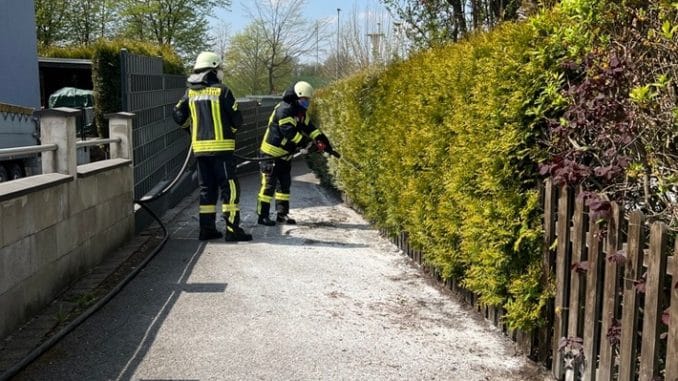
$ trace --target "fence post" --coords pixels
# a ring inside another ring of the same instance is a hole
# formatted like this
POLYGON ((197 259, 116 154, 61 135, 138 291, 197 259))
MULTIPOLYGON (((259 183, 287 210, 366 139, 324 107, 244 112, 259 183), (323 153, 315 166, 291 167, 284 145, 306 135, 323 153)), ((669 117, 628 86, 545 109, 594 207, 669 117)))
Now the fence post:
POLYGON ((633 211, 629 217, 627 247, 627 257, 624 270, 623 289, 623 301, 624 305, 622 313, 619 372, 619 381, 631 381, 635 379, 636 370, 638 321, 640 305, 638 294, 634 282, 642 279, 643 269, 644 248, 645 236, 643 231, 644 217, 640 211, 633 211))
MULTIPOLYGON (((544 213, 543 220, 544 232, 542 274, 541 282, 545 287, 550 281, 555 268, 555 251, 551 247, 555 239, 556 230, 555 221, 556 221, 555 214, 557 206, 557 190, 551 179, 547 179, 544 183, 543 196, 544 213)), ((544 312, 546 323, 538 332, 539 352, 539 360, 548 366, 548 360, 551 359, 552 351, 551 345, 553 332, 553 299, 549 299, 544 312)))
POLYGON ((598 296, 602 295, 603 283, 603 272, 605 259, 602 253, 602 246, 599 237, 600 228, 595 220, 594 221, 589 214, 589 225, 588 244, 589 248, 588 257, 589 269, 587 270, 586 283, 586 298, 585 309, 587 317, 584 323, 584 356, 585 366, 583 379, 587 381, 596 380, 596 375, 598 350, 600 342, 600 320, 601 300, 598 296))
POLYGON ((566 186, 561 186, 558 203, 557 238, 556 273, 556 286, 554 324, 554 330, 552 342, 553 360, 552 370, 555 377, 561 379, 564 372, 562 354, 559 348, 559 342, 562 337, 567 337, 568 333, 567 330, 568 325, 571 264, 571 244, 570 239, 572 211, 572 190, 566 186))
MULTIPOLYGON (((622 219, 621 208, 615 203, 611 203, 611 214, 608 221, 606 253, 607 260, 605 266, 603 297, 603 302, 601 316, 601 336, 606 337, 608 333, 613 326, 613 323, 618 321, 618 316, 616 312, 620 300, 618 291, 621 277, 621 271, 619 263, 615 260, 610 260, 617 252, 621 247, 620 240, 622 219)), ((608 341, 601 338, 600 353, 599 373, 597 378, 604 381, 612 379, 614 373, 615 361, 614 345, 608 341)))
POLYGON ((55 108, 38 111, 37 113, 40 119, 41 144, 55 144, 58 148, 50 154, 42 154, 42 174, 58 173, 75 176, 77 171, 76 144, 76 118, 82 111, 71 108, 55 108))
POLYGON ((108 114, 104 116, 108 120, 109 136, 111 139, 120 138, 120 143, 110 145, 110 159, 126 159, 133 160, 132 129, 133 131, 133 118, 135 114, 127 112, 120 112, 118 113, 108 114))
POLYGON ((678 352, 678 241, 677 239, 673 254, 671 258, 670 267, 671 271, 670 296, 669 326, 668 330, 665 380, 678 380, 678 352))
MULTIPOLYGON (((571 274, 571 290, 569 308, 568 333, 568 337, 583 337, 583 311, 585 295, 585 275, 579 271, 570 270, 571 274)), ((575 208, 573 216, 572 247, 572 264, 579 263, 587 260, 587 254, 586 235, 588 227, 587 213, 585 203, 583 197, 575 197, 575 208)), ((578 195, 583 191, 580 186, 577 191, 578 195)))
POLYGON ((647 260, 647 273, 641 349, 641 358, 639 372, 639 380, 653 380, 658 375, 658 350, 660 343, 659 332, 658 328, 661 324, 663 294, 662 290, 664 277, 666 273, 667 257, 667 245, 668 237, 666 224, 656 221, 651 227, 650 238, 650 248, 647 260))

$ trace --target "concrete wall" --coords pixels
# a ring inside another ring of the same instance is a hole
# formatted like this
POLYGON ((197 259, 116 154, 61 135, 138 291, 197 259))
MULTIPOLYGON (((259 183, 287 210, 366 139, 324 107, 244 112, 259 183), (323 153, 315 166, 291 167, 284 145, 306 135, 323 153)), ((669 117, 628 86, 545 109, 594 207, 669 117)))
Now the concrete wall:
POLYGON ((37 313, 69 285, 79 279, 111 252, 127 242, 134 235, 133 180, 131 137, 131 115, 118 114, 111 117, 109 124, 110 138, 120 138, 120 143, 111 143, 111 159, 78 166, 75 165, 75 114, 78 110, 56 109, 40 114, 42 131, 43 144, 58 144, 58 150, 43 154, 44 174, 8 182, 0 183, 0 338, 4 337, 37 313))

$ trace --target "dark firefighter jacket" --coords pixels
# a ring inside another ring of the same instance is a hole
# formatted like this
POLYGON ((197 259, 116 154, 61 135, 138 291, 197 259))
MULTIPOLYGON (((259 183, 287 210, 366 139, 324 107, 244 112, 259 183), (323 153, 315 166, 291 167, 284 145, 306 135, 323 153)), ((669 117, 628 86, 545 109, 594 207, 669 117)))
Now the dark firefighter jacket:
POLYGON ((309 142, 309 139, 313 140, 325 135, 312 124, 306 110, 297 104, 298 98, 292 89, 287 89, 283 95, 283 101, 276 105, 269 119, 268 127, 261 144, 260 149, 261 153, 275 157, 281 157, 288 156, 294 153, 297 147, 302 146, 309 142))
POLYGON ((235 148, 235 134, 238 128, 242 125, 243 119, 233 95, 229 89, 219 81, 213 70, 201 73, 193 74, 186 80, 188 88, 183 96, 174 107, 173 115, 174 121, 186 128, 191 126, 192 148, 195 155, 208 155, 226 152, 233 152, 235 148), (185 123, 190 119, 191 124, 185 123))

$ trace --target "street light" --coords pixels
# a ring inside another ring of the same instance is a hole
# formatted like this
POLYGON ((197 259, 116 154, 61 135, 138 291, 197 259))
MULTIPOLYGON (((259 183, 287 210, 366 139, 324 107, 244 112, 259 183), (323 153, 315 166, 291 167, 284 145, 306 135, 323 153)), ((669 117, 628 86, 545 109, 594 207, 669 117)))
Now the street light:
MULTIPOLYGON (((378 33, 368 33, 367 35, 370 39, 372 47, 373 64, 377 64, 379 62, 380 50, 380 46, 381 38, 385 35, 381 31, 381 23, 377 23, 378 29, 378 33)), ((369 53, 368 55, 368 65, 369 63, 369 53)))
POLYGON ((337 7, 337 42, 336 63, 336 77, 338 80, 339 76, 339 66, 340 46, 340 13, 341 9, 337 7))

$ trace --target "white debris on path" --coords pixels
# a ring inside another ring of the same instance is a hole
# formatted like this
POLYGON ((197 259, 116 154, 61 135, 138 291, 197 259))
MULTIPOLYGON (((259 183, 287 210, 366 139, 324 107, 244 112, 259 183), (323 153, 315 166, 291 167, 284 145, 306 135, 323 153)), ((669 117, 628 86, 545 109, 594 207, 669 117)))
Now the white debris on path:
POLYGON ((61 342, 52 352, 26 370, 20 379, 38 379, 49 374, 51 379, 76 379, 80 377, 100 379, 326 380, 551 380, 545 371, 516 352, 514 344, 493 326, 425 277, 399 250, 349 207, 325 193, 303 162, 295 162, 291 215, 299 224, 269 227, 257 225, 254 208, 259 176, 241 178, 243 226, 255 236, 253 242, 230 244, 215 240, 205 244, 194 239, 197 234, 196 205, 185 208, 171 224, 172 238, 163 252, 108 305, 61 342))

